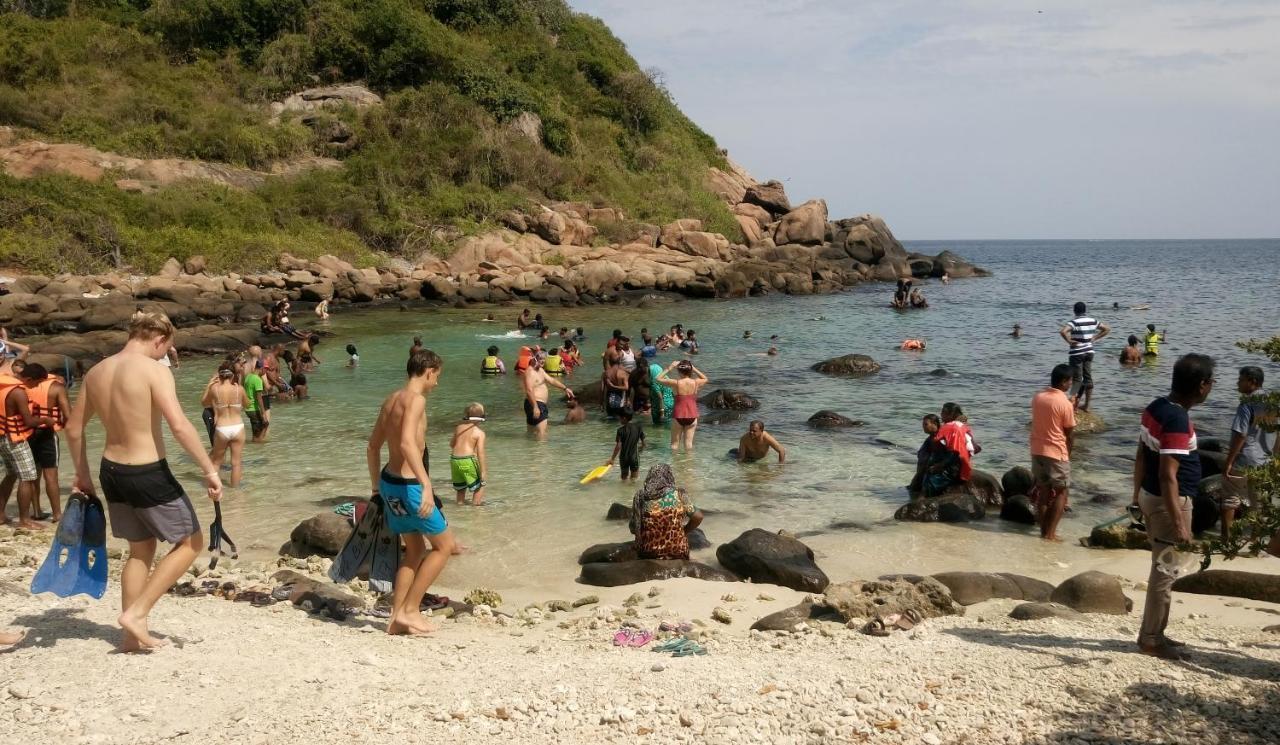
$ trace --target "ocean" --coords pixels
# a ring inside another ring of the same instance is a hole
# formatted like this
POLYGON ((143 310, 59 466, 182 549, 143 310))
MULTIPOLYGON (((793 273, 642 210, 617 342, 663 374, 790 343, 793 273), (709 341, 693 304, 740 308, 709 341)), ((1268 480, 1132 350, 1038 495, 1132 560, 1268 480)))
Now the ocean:
MULTIPOLYGON (((1080 438, 1073 459, 1073 507, 1060 532, 1070 540, 1087 534, 1090 526, 1119 515, 1131 492, 1130 470, 1141 408, 1168 389, 1172 364, 1181 353, 1202 352, 1218 360, 1220 383, 1193 418, 1201 436, 1225 436, 1237 400, 1235 368, 1258 363, 1274 381, 1280 369, 1234 347, 1238 340, 1280 333, 1274 306, 1280 241, 1150 241, 1014 241, 908 242, 908 250, 934 253, 947 248, 994 273, 989 278, 921 282, 932 307, 903 313, 889 308, 893 285, 869 283, 835 295, 687 301, 645 307, 537 308, 553 327, 585 327, 584 366, 568 384, 581 386, 597 379, 599 354, 614 327, 638 338, 642 326, 656 333, 678 322, 697 331, 703 347, 695 362, 712 379, 707 388, 744 390, 761 401, 758 411, 703 420, 693 455, 671 454, 667 429, 648 426, 641 466, 672 461, 680 483, 709 514, 703 528, 717 544, 753 527, 798 533, 818 549, 820 562, 847 573, 989 568, 1013 571, 1105 561, 1105 554, 1071 545, 1045 546, 1030 528, 989 519, 969 526, 896 523, 891 514, 906 498, 923 416, 950 400, 962 404, 983 450, 974 466, 998 477, 1014 465, 1028 465, 1029 402, 1068 352, 1058 333, 1079 300, 1113 331, 1097 348, 1093 409, 1109 425, 1106 433, 1080 438), (755 417, 788 448, 787 462, 739 466, 725 456, 755 417), (1149 322, 1168 332, 1158 360, 1124 370, 1116 360, 1128 334, 1139 334, 1149 322), (869 354, 884 366, 880 374, 854 381, 811 372, 812 363, 847 353, 869 354), (817 431, 805 419, 824 408, 865 422, 853 430, 817 431), (898 351, 905 338, 925 338, 925 352, 898 351), (764 355, 775 333, 780 355, 764 355), (1025 329, 1021 339, 1007 336, 1015 322, 1025 329)), ((365 442, 383 396, 401 383, 411 338, 417 334, 445 360, 442 378, 428 405, 436 491, 446 501, 445 514, 470 552, 450 563, 441 582, 447 586, 527 587, 560 583, 576 574, 576 555, 591 543, 626 540, 626 525, 603 520, 611 501, 629 503, 636 486, 619 482, 616 470, 600 482, 580 487, 578 478, 610 456, 616 426, 593 412, 586 425, 558 426, 564 408, 554 404, 548 442, 534 442, 525 432, 519 387, 513 376, 485 379, 477 372, 486 347, 496 343, 510 367, 523 340, 511 331, 519 306, 471 310, 338 310, 325 327, 331 334, 316 350, 323 363, 311 377, 311 401, 275 405, 269 443, 246 446, 245 485, 224 495, 224 525, 250 557, 271 557, 299 521, 327 508, 341 495, 368 496, 365 442), (446 465, 451 428, 471 400, 488 409, 490 480, 484 507, 455 506, 446 465), (348 369, 343 347, 356 344, 361 363, 348 369)), ((216 364, 211 359, 186 359, 176 373, 184 406, 199 428, 199 394, 216 364)), ((196 467, 170 442, 170 459, 194 498, 202 494, 196 467)), ((207 524, 213 510, 200 498, 194 500, 207 524)), ((96 459, 100 430, 90 441, 96 459)))

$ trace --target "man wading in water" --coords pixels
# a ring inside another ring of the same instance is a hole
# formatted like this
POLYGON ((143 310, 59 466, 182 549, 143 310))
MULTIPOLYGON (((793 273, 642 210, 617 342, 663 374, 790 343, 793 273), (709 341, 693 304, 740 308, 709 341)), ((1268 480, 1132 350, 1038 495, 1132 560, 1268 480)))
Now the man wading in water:
POLYGON ((426 592, 444 568, 455 548, 454 536, 445 518, 435 502, 431 482, 424 463, 427 394, 437 385, 442 367, 442 360, 431 350, 423 348, 412 353, 407 364, 407 381, 404 387, 391 394, 383 403, 367 446, 367 460, 373 495, 380 495, 385 505, 387 526, 404 540, 405 553, 397 570, 393 586, 393 605, 386 633, 412 635, 429 633, 437 629, 421 615, 420 607, 426 592), (381 453, 384 442, 388 447, 388 461, 384 469, 381 464, 381 453))
POLYGON ((106 433, 99 475, 113 536, 129 541, 129 557, 121 571, 122 611, 117 623, 126 631, 121 649, 128 652, 152 649, 166 643, 149 634, 148 617, 155 603, 183 576, 202 550, 203 538, 192 504, 168 466, 159 423, 163 416, 173 436, 202 471, 208 497, 216 503, 223 493, 219 473, 205 452, 197 432, 185 416, 177 397, 173 375, 157 362, 167 354, 175 329, 167 317, 153 313, 138 313, 130 322, 128 340, 123 350, 95 365, 86 375, 66 430, 75 470, 74 488, 87 494, 95 494, 85 443, 85 427, 94 416, 100 416, 106 433), (152 570, 158 539, 175 545, 152 570))
POLYGON ((548 412, 548 385, 561 389, 569 399, 575 398, 573 392, 564 383, 549 376, 542 368, 542 359, 536 355, 530 361, 529 368, 522 377, 522 385, 526 397, 524 407, 529 431, 536 433, 538 439, 546 439, 548 412))

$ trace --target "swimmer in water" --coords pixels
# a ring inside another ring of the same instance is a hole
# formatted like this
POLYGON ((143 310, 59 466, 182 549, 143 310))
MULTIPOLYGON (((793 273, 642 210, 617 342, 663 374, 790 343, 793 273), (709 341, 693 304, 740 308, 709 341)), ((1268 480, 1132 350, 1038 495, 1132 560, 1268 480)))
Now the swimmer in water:
POLYGON ((1139 338, 1135 335, 1130 335, 1127 340, 1128 344, 1121 352, 1119 359, 1121 365, 1126 366, 1135 366, 1140 364, 1142 360, 1142 352, 1139 346, 1139 338))
POLYGON ((749 330, 745 330, 743 333, 743 339, 750 339, 753 333, 749 330))
POLYGON ((1023 334, 1021 324, 1015 323, 1012 330, 1009 335, 1010 336, 1016 338, 1020 338, 1023 334))
POLYGON ((906 339, 900 344, 900 349, 904 351, 924 351, 926 347, 926 343, 924 339, 906 339))

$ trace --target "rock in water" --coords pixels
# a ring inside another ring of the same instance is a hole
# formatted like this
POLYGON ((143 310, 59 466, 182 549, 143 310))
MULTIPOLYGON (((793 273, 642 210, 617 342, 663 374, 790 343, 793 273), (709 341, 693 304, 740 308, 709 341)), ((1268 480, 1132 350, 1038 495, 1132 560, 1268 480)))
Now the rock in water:
POLYGON ((1037 524, 1035 511, 1028 497, 1024 495, 1007 496, 1001 508, 1000 519, 1022 524, 1033 525, 1037 524))
POLYGON ((900 507, 894 514, 896 520, 931 522, 966 522, 972 520, 980 520, 985 517, 985 507, 982 500, 961 487, 950 490, 939 497, 914 499, 900 507))
POLYGON ((1149 550, 1150 546, 1147 534, 1144 530, 1130 529, 1128 525, 1122 522, 1099 526, 1095 526, 1087 540, 1088 546, 1102 548, 1149 550))
POLYGON ((626 505, 616 502, 611 504, 606 515, 606 520, 631 520, 633 508, 629 505, 626 505))
POLYGON ((1003 502, 1003 491, 999 481, 992 474, 974 468, 967 486, 969 492, 983 501, 984 505, 999 507, 1003 502))
POLYGON ((1050 583, 1029 577, 1007 573, 962 572, 946 572, 932 575, 934 579, 948 587, 954 600, 962 605, 968 606, 994 598, 1004 598, 1043 601, 1049 598, 1054 588, 1050 583))
POLYGON ((697 528, 687 533, 690 550, 698 550, 710 548, 712 544, 701 528, 697 528))
POLYGON ((909 609, 915 610, 924 618, 964 614, 964 607, 954 601, 948 588, 933 578, 925 577, 914 583, 903 579, 863 581, 859 580, 831 584, 825 592, 826 604, 847 621, 904 612, 909 609))
POLYGON ((1050 595, 1050 600, 1084 613, 1099 613, 1121 615, 1128 613, 1132 605, 1132 601, 1126 597, 1117 578, 1113 575, 1097 571, 1089 571, 1074 576, 1061 583, 1050 595))
POLYGON ((353 528, 347 517, 330 512, 324 512, 302 521, 293 530, 290 537, 291 542, 282 552, 301 558, 316 555, 331 557, 336 556, 342 548, 352 532, 353 528))
POLYGON ((577 561, 581 565, 592 563, 612 563, 637 560, 639 558, 633 541, 597 544, 584 550, 577 561))
POLYGON ((835 412, 828 410, 821 410, 812 415, 807 421, 809 426, 821 429, 860 426, 863 422, 851 419, 835 412))
POLYGON ((717 549, 717 558, 724 567, 755 582, 776 584, 803 592, 821 593, 829 583, 829 579, 815 563, 812 550, 797 539, 759 529, 751 529, 717 549))
POLYGON ((759 402, 745 392, 725 389, 719 389, 703 397, 699 402, 711 409, 730 410, 751 410, 759 407, 759 402))
POLYGON ((1071 608, 1057 603, 1047 602, 1029 602, 1018 605, 1010 612, 1009 617, 1018 620, 1038 620, 1048 618, 1075 619, 1083 618, 1082 614, 1071 608))
POLYGON ((1034 480, 1031 472, 1028 468, 1021 466, 1016 466, 1005 472, 1001 479, 1001 485, 1006 498, 1016 495, 1029 495, 1034 485, 1034 480))
POLYGON ((1108 428, 1102 418, 1092 412, 1081 410, 1076 410, 1076 426, 1073 430, 1074 436, 1100 433, 1105 431, 1108 428))
POLYGON ((1174 591, 1211 595, 1237 597, 1273 603, 1280 603, 1280 575, 1230 570, 1207 570, 1179 578, 1173 585, 1174 591))
POLYGON ((680 577, 692 577, 704 580, 734 582, 739 581, 737 577, 726 571, 697 562, 681 560, 642 560, 611 563, 594 563, 582 565, 579 581, 587 585, 612 587, 680 577))
POLYGON ((839 376, 860 377, 878 373, 881 368, 880 364, 869 356, 861 354, 849 354, 814 364, 811 369, 825 374, 839 376))

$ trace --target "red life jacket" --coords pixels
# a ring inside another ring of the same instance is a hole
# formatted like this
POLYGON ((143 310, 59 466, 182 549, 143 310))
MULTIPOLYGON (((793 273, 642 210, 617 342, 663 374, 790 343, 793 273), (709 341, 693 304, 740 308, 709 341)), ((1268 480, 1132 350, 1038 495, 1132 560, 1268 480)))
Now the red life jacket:
POLYGON ((28 427, 21 414, 16 413, 11 415, 7 413, 9 397, 16 388, 26 388, 19 379, 10 375, 2 375, 0 379, 0 405, 3 415, 0 420, 3 424, 3 434, 8 437, 11 442, 21 442, 27 440, 32 434, 34 430, 28 427))
POLYGON ((52 418, 55 422, 52 428, 55 432, 62 430, 65 422, 65 414, 55 399, 50 396, 51 385, 62 381, 51 375, 36 385, 27 387, 30 409, 33 416, 44 416, 52 418))
POLYGON ((959 421, 952 421, 943 423, 936 435, 935 439, 957 454, 960 460, 960 468, 959 477, 961 481, 969 481, 972 474, 971 456, 967 444, 971 430, 967 424, 959 421))

